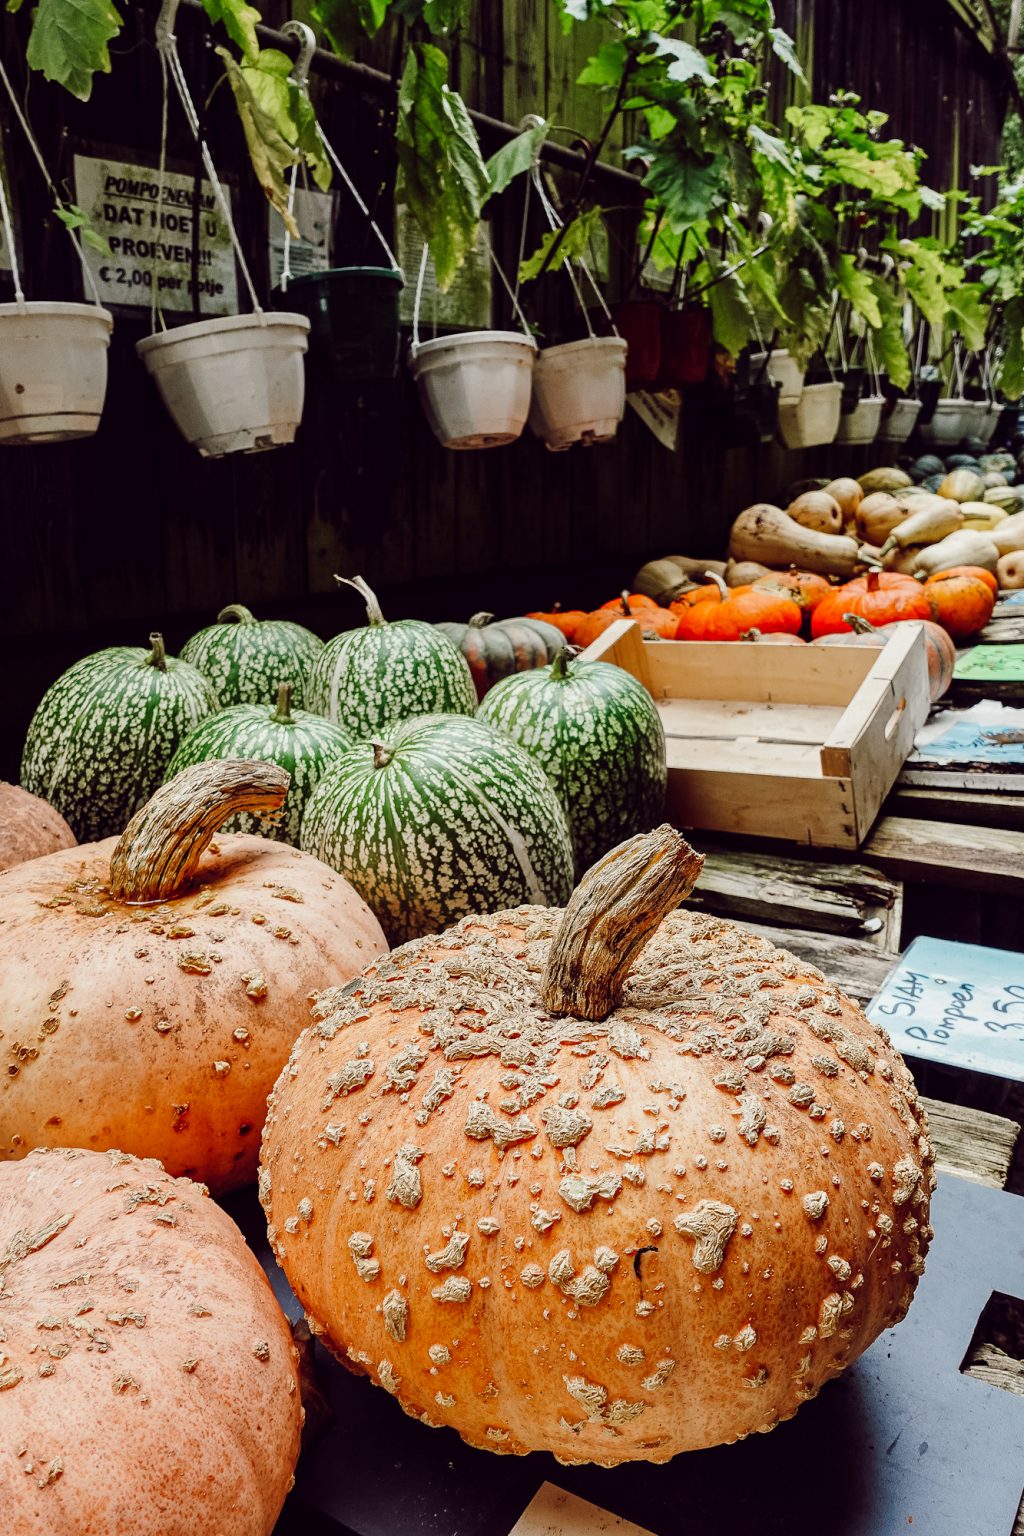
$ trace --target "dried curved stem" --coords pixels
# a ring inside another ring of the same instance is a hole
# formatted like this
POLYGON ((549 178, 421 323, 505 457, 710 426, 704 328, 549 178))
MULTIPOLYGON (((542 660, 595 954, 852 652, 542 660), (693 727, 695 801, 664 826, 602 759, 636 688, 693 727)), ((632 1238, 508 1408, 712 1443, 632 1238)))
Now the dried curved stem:
POLYGON ((358 592, 366 604, 367 620, 371 627, 382 625, 386 622, 376 595, 362 577, 358 575, 354 578, 346 578, 335 574, 334 579, 340 585, 348 585, 358 592))
POLYGON ((157 902, 174 896, 194 875, 198 861, 223 823, 241 810, 261 814, 280 809, 290 784, 290 775, 276 764, 251 760, 206 761, 187 768, 161 787, 127 825, 111 855, 109 889, 117 900, 133 903, 157 902))
POLYGON ((567 906, 549 950, 541 987, 542 1002, 549 1013, 600 1021, 618 1005, 627 976, 636 959, 668 913, 680 904, 694 887, 704 861, 678 832, 667 824, 622 843, 585 874, 567 906))

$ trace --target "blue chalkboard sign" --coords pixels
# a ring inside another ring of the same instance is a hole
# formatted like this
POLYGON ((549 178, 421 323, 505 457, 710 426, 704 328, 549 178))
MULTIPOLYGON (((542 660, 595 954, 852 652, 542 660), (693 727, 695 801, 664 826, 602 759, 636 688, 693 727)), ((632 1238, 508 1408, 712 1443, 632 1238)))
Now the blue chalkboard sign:
POLYGON ((866 1010, 871 1021, 884 1025, 903 1054, 1024 1082, 1024 954, 925 937, 914 940, 866 1010))

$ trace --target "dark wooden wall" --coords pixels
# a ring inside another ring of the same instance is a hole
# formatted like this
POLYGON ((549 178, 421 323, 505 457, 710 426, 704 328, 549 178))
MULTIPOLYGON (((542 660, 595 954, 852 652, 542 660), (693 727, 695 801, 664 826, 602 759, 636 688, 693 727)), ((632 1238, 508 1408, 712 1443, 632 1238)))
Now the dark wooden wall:
MULTIPOLYGON (((87 651, 112 643, 143 644, 151 629, 162 628, 172 651, 228 601, 243 601, 262 615, 294 616, 326 636, 358 620, 357 600, 337 594, 331 573, 365 574, 395 616, 462 617, 482 608, 508 613, 553 602, 589 605, 620 588, 644 559, 670 551, 719 554, 730 516, 756 496, 771 496, 794 475, 816 472, 812 456, 785 455, 775 448, 725 451, 712 403, 696 394, 686 405, 678 453, 667 453, 630 412, 614 445, 553 456, 528 435, 512 448, 469 455, 446 454, 430 436, 407 378, 383 403, 311 391, 297 445, 261 455, 205 463, 179 439, 133 351, 147 326, 131 316, 116 321, 105 418, 94 440, 48 448, 0 449, 0 537, 8 576, 0 620, 4 654, 0 775, 15 777, 24 728, 43 690, 62 669, 87 651)), ((989 60, 930 0, 863 0, 854 8, 821 0, 814 9, 815 92, 856 80, 871 105, 886 105, 898 130, 942 161, 956 112, 970 160, 991 160, 996 153, 998 108, 989 60), (938 69, 957 95, 948 112, 930 107, 926 80, 938 69)), ((513 122, 531 108, 593 133, 598 109, 592 95, 571 87, 587 53, 586 36, 564 41, 549 0, 484 0, 459 56, 460 79, 472 104, 513 122)), ((159 130, 159 74, 152 38, 153 5, 129 7, 111 78, 100 79, 86 107, 35 77, 27 91, 28 106, 52 171, 69 181, 74 150, 155 157, 159 130)), ((6 160, 20 217, 29 297, 79 297, 81 278, 18 132, 0 106, 6 160)), ((382 102, 339 81, 317 78, 313 87, 322 122, 369 196, 389 170, 382 102)), ((267 282, 264 202, 250 181, 237 125, 224 91, 215 106, 210 133, 218 165, 239 175, 242 234, 265 292, 267 282)), ((183 8, 178 29, 186 70, 195 85, 213 68, 197 17, 183 8)), ((0 47, 22 90, 19 48, 28 13, 0 19, 0 47)), ((172 156, 187 163, 192 153, 178 113, 172 109, 172 156)), ((360 237, 353 245, 341 220, 336 258, 367 259, 360 237)), ((788 0, 789 7, 808 12, 811 0, 788 0)))

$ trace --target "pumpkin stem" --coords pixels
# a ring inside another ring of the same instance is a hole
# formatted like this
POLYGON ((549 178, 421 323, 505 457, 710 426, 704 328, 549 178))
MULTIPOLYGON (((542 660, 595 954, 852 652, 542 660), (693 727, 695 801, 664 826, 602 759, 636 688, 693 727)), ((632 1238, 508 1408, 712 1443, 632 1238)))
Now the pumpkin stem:
POLYGON ((171 899, 191 878, 214 835, 230 817, 244 810, 262 815, 280 808, 288 789, 291 776, 276 764, 251 760, 210 760, 190 766, 161 786, 127 825, 111 855, 109 885, 112 896, 125 903, 151 903, 171 899))
POLYGON ((762 636, 761 629, 754 627, 744 631, 739 636, 740 642, 755 642, 761 640, 762 636))
POLYGON ((620 603, 624 616, 629 617, 634 616, 628 600, 629 596, 628 590, 623 590, 620 595, 620 603))
POLYGON ((283 682, 278 684, 276 702, 276 708, 269 718, 272 723, 284 725, 294 725, 295 721, 291 709, 291 702, 293 690, 293 684, 289 682, 283 682))
POLYGON ((334 580, 341 585, 348 585, 358 592, 366 604, 367 620, 371 627, 383 625, 385 621, 381 608, 375 594, 362 577, 348 578, 335 575, 334 580))
POLYGON ((730 596, 730 590, 723 577, 711 571, 704 572, 706 580, 718 586, 722 601, 726 599, 730 596))
POLYGON ((564 646, 555 655, 550 665, 550 676, 552 680, 563 681, 567 680, 570 675, 569 663, 573 656, 579 654, 579 648, 564 646))
POLYGON ((876 632, 876 626, 859 614, 846 612, 842 616, 843 620, 851 630, 859 634, 872 634, 876 632))
POLYGON ((217 623, 227 623, 234 619, 241 625, 253 625, 257 622, 251 611, 242 604, 231 604, 222 609, 217 616, 217 623))
POLYGON ((880 573, 875 567, 868 570, 866 577, 866 584, 868 592, 874 592, 880 589, 880 573))
POLYGON ((373 765, 376 770, 387 766, 392 760, 394 753, 394 747, 379 741, 372 741, 373 753, 373 765))
POLYGON ((468 622, 468 627, 475 628, 484 628, 493 622, 495 617, 493 613, 482 612, 473 615, 468 622))
POLYGON ((598 1021, 607 1017, 619 1003, 627 975, 637 957, 667 915, 691 893, 704 861, 677 831, 665 824, 653 831, 633 837, 610 852, 585 874, 564 912, 550 947, 541 986, 541 1000, 549 1014, 598 1021))
POLYGON ((158 632, 152 632, 149 637, 150 644, 152 648, 150 654, 146 659, 147 664, 162 672, 166 672, 166 651, 163 636, 158 632))

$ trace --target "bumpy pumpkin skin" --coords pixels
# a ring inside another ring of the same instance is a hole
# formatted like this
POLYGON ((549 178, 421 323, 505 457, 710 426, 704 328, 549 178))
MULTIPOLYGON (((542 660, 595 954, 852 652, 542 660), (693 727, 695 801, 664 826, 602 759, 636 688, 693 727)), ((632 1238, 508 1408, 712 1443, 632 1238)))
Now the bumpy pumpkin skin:
POLYGON ((0 781, 0 872, 28 860, 75 845, 75 837, 63 817, 46 801, 15 785, 0 781))
POLYGON ((0 875, 0 1157, 20 1157, 37 1146, 118 1147, 160 1159, 172 1173, 199 1177, 218 1193, 254 1179, 265 1099, 307 1017, 308 998, 327 976, 352 975, 388 947, 376 919, 346 881, 309 856, 265 838, 223 834, 201 858, 196 882, 182 895, 154 905, 122 906, 106 889, 114 838, 49 855, 0 875))
POLYGON ((665 1461, 677 1453, 763 1431, 788 1417, 908 1309, 931 1234, 928 1222, 932 1154, 913 1081, 883 1032, 808 965, 719 919, 673 912, 635 963, 620 1006, 603 1024, 549 1017, 538 1002, 538 980, 559 913, 532 907, 463 923, 445 934, 403 946, 354 986, 323 994, 272 1095, 264 1137, 260 1188, 274 1247, 314 1329, 347 1365, 363 1370, 428 1425, 451 1425, 472 1445, 507 1454, 547 1448, 565 1462, 665 1461))
POLYGON ((0 1165, 0 1276, 4 1281, 0 1354, 0 1523, 9 1536, 191 1536, 200 1531, 223 1536, 269 1536, 291 1483, 302 1418, 295 1353, 286 1321, 261 1270, 234 1224, 196 1184, 169 1177, 158 1163, 111 1153, 64 1149, 35 1152, 21 1164, 0 1165))

